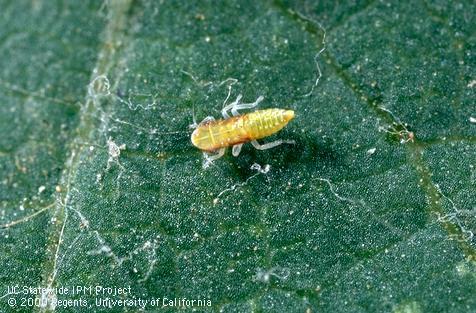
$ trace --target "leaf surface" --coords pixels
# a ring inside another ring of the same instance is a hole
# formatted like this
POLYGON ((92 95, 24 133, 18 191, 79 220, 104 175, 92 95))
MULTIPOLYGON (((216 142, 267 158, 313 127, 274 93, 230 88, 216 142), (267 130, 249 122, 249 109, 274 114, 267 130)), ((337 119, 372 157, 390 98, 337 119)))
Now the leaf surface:
POLYGON ((145 312, 161 312, 164 298, 210 299, 212 306, 186 307, 207 312, 467 312, 476 310, 476 238, 476 201, 475 8, 471 1, 403 3, 364 2, 344 4, 316 4, 312 1, 239 1, 190 3, 121 0, 104 2, 3 1, 0 39, 0 172, 0 311, 134 312, 138 305, 106 307, 95 299, 149 300, 145 312), (262 142, 280 138, 297 142, 261 152, 246 144, 237 159, 229 153, 204 170, 202 154, 191 145, 189 125, 210 115, 218 118, 225 100, 233 101, 241 93, 246 103, 265 96, 260 108, 291 108, 297 117, 281 132, 262 142), (9 286, 41 287, 103 286, 132 288, 128 295, 55 295, 48 299, 84 299, 89 307, 20 307, 22 295, 8 295, 9 286), (317 85, 317 59, 323 74, 317 85), (13 297, 18 303, 13 309, 6 300, 13 297), (156 307, 149 301, 160 298, 156 307))

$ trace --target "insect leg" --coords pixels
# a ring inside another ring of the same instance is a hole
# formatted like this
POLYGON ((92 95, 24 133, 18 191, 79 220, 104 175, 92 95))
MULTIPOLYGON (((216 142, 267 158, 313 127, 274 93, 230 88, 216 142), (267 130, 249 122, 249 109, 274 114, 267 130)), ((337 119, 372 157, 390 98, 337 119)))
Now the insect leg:
POLYGON ((222 157, 225 153, 226 148, 220 148, 217 153, 213 155, 209 155, 208 153, 204 152, 204 155, 206 159, 212 162, 222 157))
POLYGON ((201 125, 211 121, 215 121, 215 118, 212 116, 208 116, 206 117, 201 121, 199 125, 201 125))
POLYGON ((233 146, 232 151, 232 155, 236 157, 237 156, 239 155, 243 144, 237 144, 233 146))
POLYGON ((231 109, 233 116, 238 116, 240 115, 238 111, 238 110, 245 109, 250 109, 256 107, 264 98, 263 96, 259 96, 256 100, 256 101, 252 103, 240 104, 236 103, 231 109))
POLYGON ((289 144, 295 144, 295 141, 293 140, 288 140, 286 141, 282 140, 278 140, 268 143, 260 145, 258 141, 254 140, 252 140, 251 143, 253 146, 254 147, 259 150, 264 150, 269 149, 275 147, 284 143, 289 144))
POLYGON ((230 118, 229 114, 226 112, 236 106, 239 102, 241 100, 242 96, 243 95, 239 94, 234 102, 231 103, 222 108, 222 114, 225 119, 226 119, 230 118))
POLYGON ((213 155, 209 155, 208 153, 204 152, 203 151, 204 158, 203 168, 208 168, 211 164, 214 161, 220 158, 225 154, 226 148, 220 148, 217 153, 213 155))

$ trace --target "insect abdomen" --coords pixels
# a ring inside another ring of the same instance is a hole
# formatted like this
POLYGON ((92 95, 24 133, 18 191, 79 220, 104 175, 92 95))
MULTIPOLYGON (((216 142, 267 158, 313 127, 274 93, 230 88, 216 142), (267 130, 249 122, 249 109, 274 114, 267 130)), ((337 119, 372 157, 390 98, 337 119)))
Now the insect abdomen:
POLYGON ((289 121, 294 118, 294 111, 290 110, 276 109, 268 109, 266 110, 261 110, 246 114, 246 118, 244 122, 244 127, 249 135, 250 140, 260 139, 271 135, 277 132, 286 126, 289 121))

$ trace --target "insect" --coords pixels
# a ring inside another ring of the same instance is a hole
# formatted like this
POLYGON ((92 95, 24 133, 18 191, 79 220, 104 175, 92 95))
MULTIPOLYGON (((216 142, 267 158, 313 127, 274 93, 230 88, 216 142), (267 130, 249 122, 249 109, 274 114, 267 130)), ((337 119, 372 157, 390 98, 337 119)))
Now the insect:
POLYGON ((215 160, 223 156, 227 147, 232 146, 232 156, 238 156, 244 143, 249 142, 257 149, 262 150, 273 148, 283 143, 294 144, 295 142, 291 140, 290 141, 278 140, 264 144, 260 144, 257 140, 271 135, 277 132, 287 125, 290 120, 294 118, 294 111, 275 108, 255 111, 241 116, 238 110, 255 108, 264 98, 260 96, 252 103, 239 103, 243 95, 239 94, 235 101, 225 106, 222 110, 223 119, 217 120, 210 116, 206 117, 196 128, 191 135, 192 144, 204 152, 205 160, 205 167, 215 160), (232 117, 227 113, 231 110, 232 117))

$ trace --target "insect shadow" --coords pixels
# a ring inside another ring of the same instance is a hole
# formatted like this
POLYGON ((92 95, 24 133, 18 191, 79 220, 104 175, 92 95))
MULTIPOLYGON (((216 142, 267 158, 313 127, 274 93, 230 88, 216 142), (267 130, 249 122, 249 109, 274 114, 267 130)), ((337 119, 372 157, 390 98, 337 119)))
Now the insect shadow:
POLYGON ((238 176, 245 178, 249 175, 249 170, 250 164, 269 164, 274 168, 287 168, 295 166, 298 164, 333 164, 340 163, 340 158, 339 153, 335 150, 332 139, 323 139, 319 136, 312 134, 301 134, 297 137, 295 133, 284 131, 279 136, 285 138, 292 138, 296 143, 292 145, 284 145, 277 149, 271 149, 266 151, 262 151, 254 149, 248 145, 244 145, 242 154, 239 158, 235 158, 230 155, 224 159, 230 164, 238 176))

